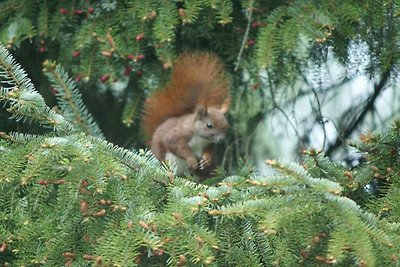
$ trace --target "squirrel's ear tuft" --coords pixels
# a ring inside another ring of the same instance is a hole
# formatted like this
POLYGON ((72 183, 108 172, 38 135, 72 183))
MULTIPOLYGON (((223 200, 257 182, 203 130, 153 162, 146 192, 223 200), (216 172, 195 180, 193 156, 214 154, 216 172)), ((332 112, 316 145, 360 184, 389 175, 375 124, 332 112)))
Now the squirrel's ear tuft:
POLYGON ((229 97, 226 99, 225 100, 221 106, 220 111, 224 114, 226 114, 228 112, 231 102, 231 98, 229 97))
POLYGON ((201 119, 207 116, 207 112, 208 113, 206 108, 204 106, 200 105, 196 107, 196 119, 201 119))

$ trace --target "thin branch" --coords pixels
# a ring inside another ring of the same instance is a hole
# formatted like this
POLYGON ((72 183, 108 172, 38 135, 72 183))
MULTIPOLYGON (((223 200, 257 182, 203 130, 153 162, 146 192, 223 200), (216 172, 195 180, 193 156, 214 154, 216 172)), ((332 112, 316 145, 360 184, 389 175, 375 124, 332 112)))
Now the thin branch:
POLYGON ((317 108, 316 110, 317 116, 316 120, 321 124, 323 131, 323 136, 324 134, 323 141, 322 150, 324 150, 326 145, 327 136, 325 124, 323 115, 322 114, 321 105, 318 94, 314 88, 311 88, 314 94, 315 98, 317 102, 317 108))
MULTIPOLYGON (((305 83, 311 88, 311 92, 312 92, 315 98, 317 103, 317 107, 315 108, 314 109, 316 113, 316 116, 315 121, 320 124, 321 124, 323 131, 323 141, 322 150, 324 150, 326 145, 327 138, 327 134, 325 125, 324 118, 322 114, 321 104, 317 90, 314 87, 308 79, 304 74, 301 69, 298 69, 300 75, 305 83)), ((324 91, 325 90, 320 90, 320 91, 324 91)), ((302 141, 304 138, 303 136, 302 141)), ((321 89, 321 85, 320 88, 321 89)))
POLYGON ((251 1, 250 6, 250 7, 246 9, 246 17, 248 21, 247 24, 241 47, 238 55, 236 65, 234 70, 235 72, 238 70, 240 63, 241 57, 243 53, 248 37, 248 36, 250 29, 251 24, 253 7, 252 8, 253 1, 251 1))
MULTIPOLYGON (((325 153, 329 156, 338 148, 344 143, 344 140, 348 138, 357 128, 364 120, 367 114, 375 108, 375 102, 378 97, 384 90, 388 80, 390 76, 390 70, 386 70, 383 75, 378 84, 375 84, 374 91, 367 100, 363 108, 360 113, 353 116, 350 120, 349 124, 345 127, 344 127, 342 132, 331 145, 328 146, 325 153)), ((350 108, 344 113, 346 117, 349 114, 354 114, 350 112, 352 108, 350 108)))
POLYGON ((278 104, 276 101, 275 96, 273 89, 273 85, 271 80, 270 78, 271 76, 269 72, 267 70, 268 76, 269 88, 270 90, 273 107, 274 108, 276 108, 279 112, 283 113, 282 114, 289 123, 295 132, 296 135, 299 139, 300 141, 300 135, 294 124, 292 122, 289 117, 285 112, 278 104))

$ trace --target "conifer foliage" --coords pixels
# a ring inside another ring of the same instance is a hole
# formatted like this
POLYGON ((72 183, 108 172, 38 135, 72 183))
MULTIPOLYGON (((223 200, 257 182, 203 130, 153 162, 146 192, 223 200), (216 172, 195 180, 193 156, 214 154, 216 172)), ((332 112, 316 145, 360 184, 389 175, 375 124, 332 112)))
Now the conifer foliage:
MULTIPOLYGON (((15 132, 4 130, 0 119, 0 266, 309 266, 400 266, 400 122, 396 121, 384 132, 367 132, 351 145, 360 153, 359 165, 351 168, 332 162, 321 150, 305 150, 301 164, 279 160, 267 160, 269 174, 261 175, 250 166, 236 163, 242 155, 249 160, 256 130, 270 110, 281 112, 290 121, 284 110, 302 96, 313 95, 312 119, 324 129, 325 119, 321 106, 329 100, 340 85, 352 80, 360 73, 371 78, 372 89, 365 101, 348 109, 338 120, 337 140, 325 147, 328 154, 345 142, 369 114, 379 109, 374 104, 385 89, 395 91, 399 75, 400 4, 392 0, 329 1, 201 0, 167 1, 147 0, 52 1, 32 0, 0 0, 0 104, 10 120, 18 123, 15 132), (128 150, 107 141, 116 132, 127 132, 134 144, 143 144, 138 125, 144 98, 165 83, 174 60, 181 52, 194 49, 208 50, 221 56, 232 76, 231 136, 226 148, 224 162, 237 169, 203 184, 179 177, 144 150, 128 150), (327 58, 334 58, 347 72, 334 83, 328 84, 327 58), (107 105, 101 119, 90 113, 90 105, 107 105), (124 107, 116 112, 109 106, 114 103, 124 107), (111 112, 112 124, 102 120, 111 112), (23 61, 23 68, 16 62, 15 57, 23 61), (56 104, 51 109, 47 104, 52 100, 56 104), (113 101, 105 101, 108 93, 113 101), (53 94, 49 100, 49 87, 53 94)), ((296 136, 304 142, 309 139, 296 131, 296 136)))
POLYGON ((270 174, 265 176, 243 169, 237 176, 223 177, 217 185, 207 186, 176 177, 146 152, 126 150, 106 142, 80 100, 79 92, 61 68, 50 62, 46 62, 45 71, 58 92, 59 109, 50 109, 36 91, 27 75, 4 47, 0 47, 0 101, 11 114, 13 119, 39 124, 47 130, 43 135, 30 135, 22 133, 0 133, 0 266, 300 266, 397 266, 400 248, 399 199, 399 127, 397 122, 386 135, 372 134, 365 135, 358 147, 365 152, 366 163, 357 169, 347 170, 330 162, 316 151, 308 151, 308 159, 303 166, 293 163, 271 160, 266 162, 271 168, 270 174), (366 190, 356 191, 379 179, 382 190, 378 200, 366 190), (355 198, 363 193, 363 198, 355 198))

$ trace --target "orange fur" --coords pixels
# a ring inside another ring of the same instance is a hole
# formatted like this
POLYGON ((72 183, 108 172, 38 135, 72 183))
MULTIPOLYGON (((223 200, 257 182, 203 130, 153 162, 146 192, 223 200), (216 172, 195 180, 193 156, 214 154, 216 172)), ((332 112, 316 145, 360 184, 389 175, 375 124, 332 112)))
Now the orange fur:
POLYGON ((144 107, 144 114, 142 118, 142 126, 147 137, 152 137, 155 131, 163 122, 169 118, 183 115, 193 113, 198 105, 206 107, 213 107, 220 108, 228 103, 230 83, 229 79, 225 73, 223 64, 216 56, 207 52, 196 52, 194 53, 186 53, 180 56, 175 62, 169 83, 164 90, 160 90, 151 95, 146 101, 144 107))

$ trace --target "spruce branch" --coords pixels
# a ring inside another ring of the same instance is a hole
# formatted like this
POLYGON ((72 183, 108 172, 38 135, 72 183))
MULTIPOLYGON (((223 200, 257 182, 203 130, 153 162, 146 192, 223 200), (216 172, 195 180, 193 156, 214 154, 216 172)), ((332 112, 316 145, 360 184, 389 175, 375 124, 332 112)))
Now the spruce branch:
POLYGON ((67 73, 60 65, 50 61, 45 61, 43 64, 45 74, 49 79, 53 86, 57 91, 56 96, 58 101, 58 105, 60 108, 64 117, 78 129, 87 134, 101 138, 104 138, 103 134, 91 115, 87 110, 83 102, 82 97, 74 81, 69 77, 67 73))
POLYGON ((25 71, 17 64, 11 54, 4 47, 0 45, 0 101, 4 102, 5 105, 8 105, 7 111, 13 114, 12 117, 18 121, 34 121, 46 127, 53 128, 54 132, 69 133, 75 131, 74 127, 64 119, 64 117, 56 113, 47 106, 42 96, 36 91, 31 81, 27 76, 25 71))
POLYGON ((14 46, 19 46, 21 42, 35 35, 36 31, 33 24, 31 20, 28 19, 21 16, 17 16, 11 20, 9 24, 1 29, 0 30, 0 40, 4 41, 4 43, 7 43, 7 47, 10 48, 14 46))
POLYGON ((226 25, 232 22, 232 13, 233 9, 232 5, 232 1, 226 0, 222 0, 224 1, 217 1, 217 4, 211 5, 211 7, 217 9, 218 11, 217 16, 218 20, 218 24, 219 23, 223 25, 226 25))
POLYGON ((201 7, 203 3, 200 2, 202 1, 186 1, 185 4, 184 9, 182 8, 179 10, 179 14, 181 17, 183 24, 187 24, 185 23, 191 24, 195 22, 198 19, 199 13, 202 7, 201 7))
MULTIPOLYGON (((239 219, 258 218, 258 226, 265 234, 272 235, 278 234, 285 240, 291 237, 284 237, 282 226, 289 220, 294 220, 298 216, 302 218, 309 216, 314 217, 323 211, 329 213, 334 218, 328 226, 333 228, 332 235, 329 239, 329 247, 326 262, 335 263, 342 262, 349 257, 345 254, 346 249, 357 257, 357 261, 365 261, 367 266, 373 266, 376 259, 374 249, 376 244, 389 248, 393 247, 397 239, 392 234, 392 224, 379 220, 377 216, 362 209, 357 203, 350 199, 339 195, 342 189, 338 184, 327 179, 320 179, 312 177, 300 165, 277 161, 268 161, 268 164, 277 172, 265 177, 256 176, 246 180, 250 186, 247 191, 238 191, 242 197, 234 202, 222 205, 208 212, 210 216, 224 218, 230 220, 239 219), (269 187, 275 195, 266 194, 269 187), (260 187, 263 189, 258 191, 253 187, 260 187), (361 239, 357 237, 363 235, 361 239)), ((284 242, 285 246, 290 246, 284 242)))
POLYGON ((30 141, 37 140, 42 138, 42 136, 37 135, 25 134, 16 132, 14 133, 7 134, 3 132, 0 132, 0 138, 10 142, 12 143, 21 144, 26 144, 30 142, 30 141))
POLYGON ((164 5, 160 6, 159 10, 159 14, 154 24, 154 37, 162 43, 171 43, 175 38, 174 30, 179 21, 178 20, 178 14, 176 11, 176 7, 175 3, 166 1, 164 5))
POLYGON ((141 102, 139 98, 131 96, 129 96, 124 107, 122 117, 122 123, 128 127, 129 127, 135 124, 135 122, 134 121, 140 112, 138 112, 140 106, 140 102, 141 102))
POLYGON ((342 261, 346 258, 348 252, 356 256, 360 265, 367 267, 371 267, 376 266, 376 258, 374 249, 373 244, 367 235, 364 234, 363 228, 356 224, 359 222, 357 218, 346 216, 343 217, 346 218, 346 222, 342 222, 332 231, 328 246, 328 252, 327 259, 326 263, 336 264, 342 261), (352 219, 351 222, 347 220, 352 219))
POLYGON ((180 181, 185 182, 186 180, 175 176, 171 171, 161 168, 160 163, 156 157, 149 151, 140 150, 136 152, 120 147, 109 142, 105 140, 90 136, 89 137, 90 142, 97 146, 102 152, 113 157, 126 167, 133 171, 138 172, 142 174, 140 179, 145 179, 146 175, 153 177, 154 180, 164 185, 180 181))
POLYGON ((343 188, 337 183, 326 179, 316 178, 313 177, 307 172, 302 167, 295 163, 284 162, 269 160, 266 163, 271 166, 280 173, 286 176, 292 177, 303 185, 307 186, 320 193, 326 193, 324 192, 330 193, 334 195, 340 195, 343 190, 343 188))
POLYGON ((38 27, 37 25, 38 31, 39 33, 44 36, 48 34, 49 28, 49 10, 48 3, 46 2, 42 2, 40 5, 39 9, 40 9, 38 16, 38 27))

